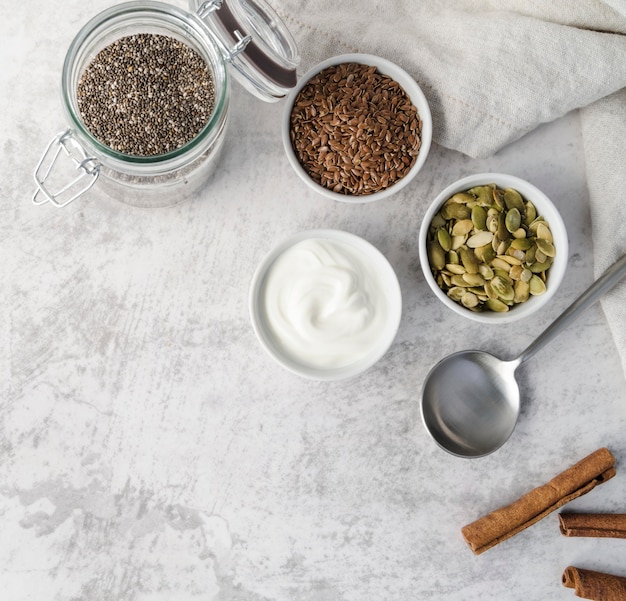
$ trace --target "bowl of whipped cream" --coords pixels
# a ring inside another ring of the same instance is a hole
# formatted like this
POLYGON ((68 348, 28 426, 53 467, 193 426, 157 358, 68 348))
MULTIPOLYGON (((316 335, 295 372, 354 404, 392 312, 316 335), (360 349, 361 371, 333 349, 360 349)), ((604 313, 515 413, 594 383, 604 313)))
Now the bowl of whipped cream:
POLYGON ((307 378, 330 381, 356 376, 374 365, 387 351, 395 338, 401 318, 402 304, 400 287, 393 267, 377 248, 359 236, 340 230, 323 229, 301 232, 281 242, 263 258, 253 276, 249 298, 250 313, 253 329, 262 347, 279 364, 291 372, 307 378))

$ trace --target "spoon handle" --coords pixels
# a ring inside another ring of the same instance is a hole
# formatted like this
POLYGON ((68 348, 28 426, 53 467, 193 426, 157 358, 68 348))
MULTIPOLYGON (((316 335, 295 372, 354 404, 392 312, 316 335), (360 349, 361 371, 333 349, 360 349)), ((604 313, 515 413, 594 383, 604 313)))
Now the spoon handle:
POLYGON ((626 255, 618 260, 576 300, 547 328, 540 334, 538 338, 523 351, 514 362, 518 366, 531 357, 564 329, 570 325, 578 316, 621 281, 626 274, 626 255))

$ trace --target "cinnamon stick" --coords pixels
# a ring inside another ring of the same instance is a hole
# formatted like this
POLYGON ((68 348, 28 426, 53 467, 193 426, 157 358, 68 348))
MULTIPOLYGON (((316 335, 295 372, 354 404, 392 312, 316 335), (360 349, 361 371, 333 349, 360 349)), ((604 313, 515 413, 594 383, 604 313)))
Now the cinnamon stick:
POLYGON ((547 483, 530 491, 516 501, 490 513, 462 528, 462 536, 475 554, 479 554, 518 533, 570 501, 586 493, 615 475, 615 459, 608 449, 602 447, 555 477, 547 483))
POLYGON ((563 573, 562 582, 565 587, 572 588, 577 596, 586 599, 590 599, 596 601, 624 601, 626 598, 626 578, 609 574, 568 566, 563 573))
POLYGON ((569 537, 599 537, 626 538, 626 514, 572 513, 560 513, 559 518, 560 531, 563 535, 569 537))

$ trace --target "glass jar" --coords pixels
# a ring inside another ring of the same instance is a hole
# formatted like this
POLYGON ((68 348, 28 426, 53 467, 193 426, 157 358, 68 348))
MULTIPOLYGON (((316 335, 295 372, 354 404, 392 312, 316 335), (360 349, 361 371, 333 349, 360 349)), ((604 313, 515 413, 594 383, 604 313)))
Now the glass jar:
POLYGON ((295 42, 280 19, 263 0, 190 0, 191 13, 158 1, 140 0, 117 5, 98 14, 80 30, 67 52, 62 73, 62 102, 70 126, 50 142, 35 170, 36 191, 32 201, 38 205, 49 202, 58 207, 65 206, 82 195, 96 183, 109 195, 123 202, 137 206, 156 207, 176 204, 199 190, 215 170, 224 141, 228 123, 230 88, 229 71, 249 92, 266 101, 275 101, 285 96, 296 83, 296 69, 299 59, 295 42), (122 37, 148 33, 172 37, 192 48, 204 59, 212 75, 215 92, 214 106, 209 120, 195 137, 179 148, 165 154, 150 156, 127 155, 112 149, 97 139, 83 122, 78 108, 77 89, 82 74, 98 52, 122 37))

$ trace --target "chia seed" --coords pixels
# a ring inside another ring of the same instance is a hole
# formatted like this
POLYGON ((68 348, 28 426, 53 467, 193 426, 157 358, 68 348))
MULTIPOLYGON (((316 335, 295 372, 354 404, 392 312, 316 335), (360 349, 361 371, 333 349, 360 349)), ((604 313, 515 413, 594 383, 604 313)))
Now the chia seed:
POLYGON ((194 49, 171 37, 157 34, 138 34, 121 38, 100 51, 88 66, 78 83, 77 92, 78 108, 85 125, 100 142, 121 153, 136 156, 152 156, 164 154, 180 148, 196 137, 210 119, 215 101, 215 90, 213 76, 207 63, 194 49))

